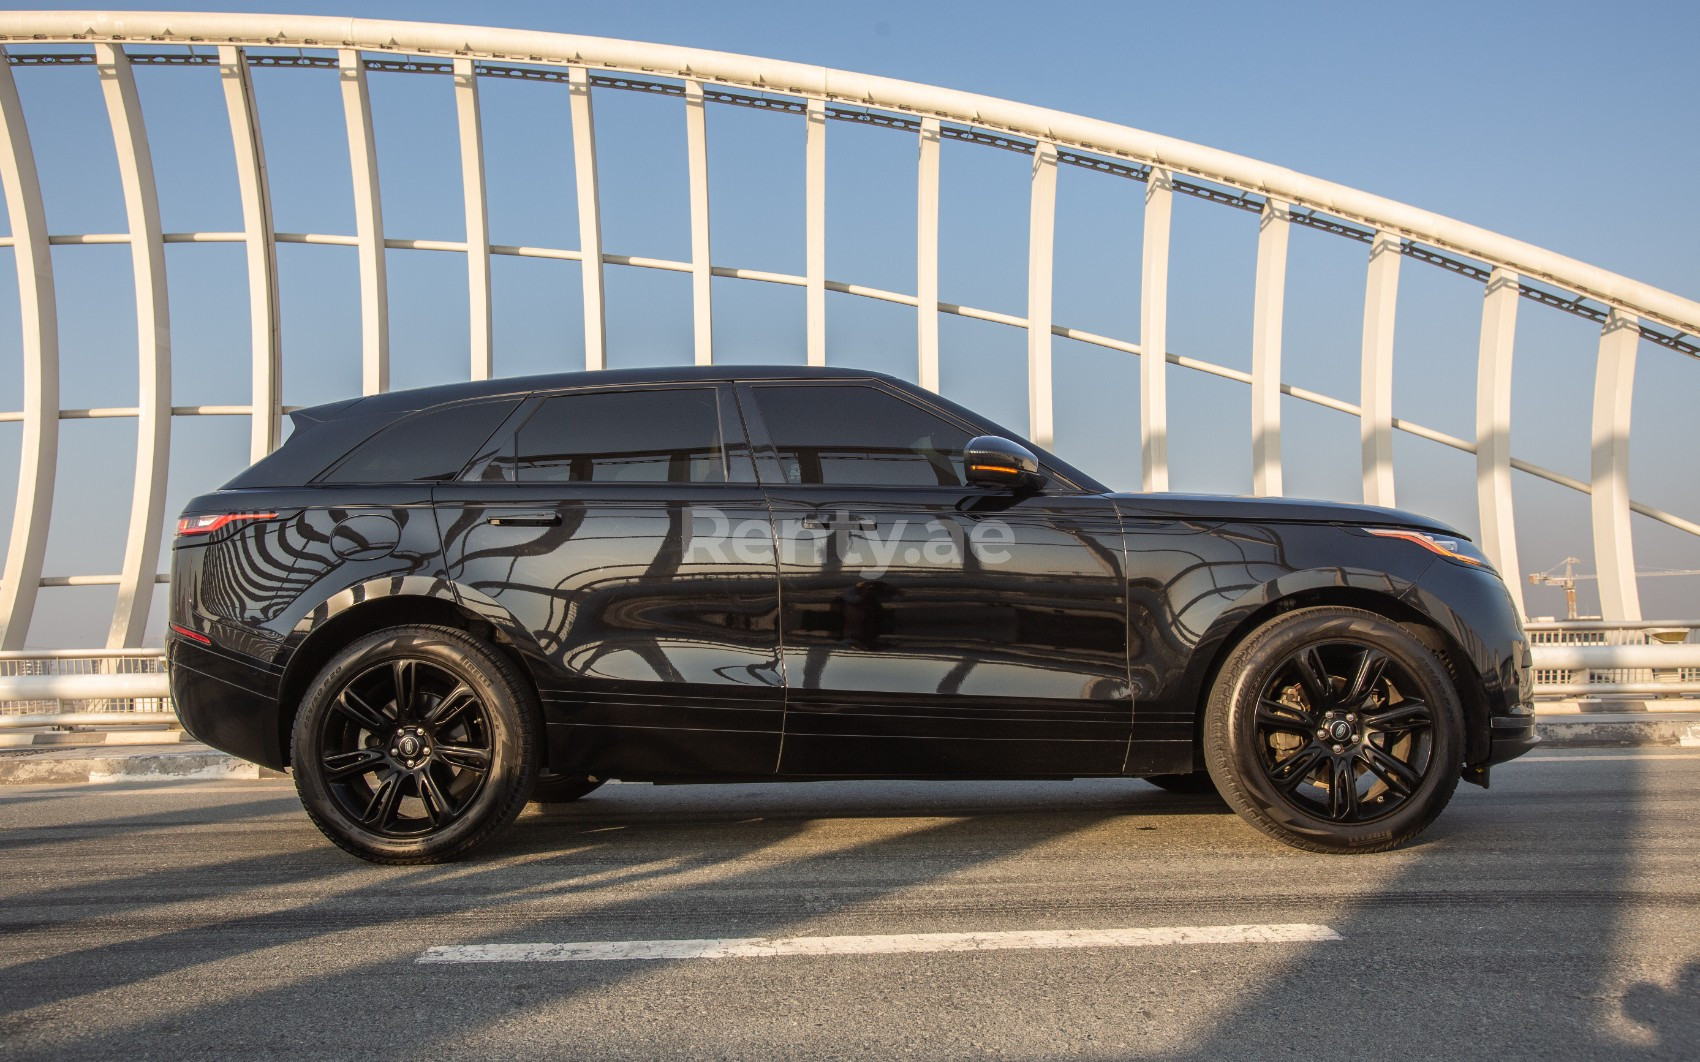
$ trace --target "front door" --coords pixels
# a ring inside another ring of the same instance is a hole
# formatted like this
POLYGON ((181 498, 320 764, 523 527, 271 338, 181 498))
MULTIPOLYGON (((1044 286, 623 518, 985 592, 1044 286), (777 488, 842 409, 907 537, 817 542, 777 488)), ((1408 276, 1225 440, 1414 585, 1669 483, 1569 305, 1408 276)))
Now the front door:
POLYGON ((1040 492, 1017 494, 964 484, 961 453, 969 438, 988 431, 881 381, 749 383, 738 388, 773 514, 781 584, 781 639, 787 686, 786 732, 780 770, 785 775, 1070 775, 1120 772, 1131 730, 1132 704, 1127 678, 1126 596, 1119 519, 1109 500, 1056 481, 1040 492))

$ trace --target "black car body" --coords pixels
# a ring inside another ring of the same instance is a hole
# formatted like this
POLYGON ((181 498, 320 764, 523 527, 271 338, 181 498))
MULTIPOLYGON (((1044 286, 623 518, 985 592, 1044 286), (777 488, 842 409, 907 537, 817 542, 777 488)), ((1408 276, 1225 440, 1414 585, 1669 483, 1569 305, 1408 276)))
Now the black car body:
POLYGON ((1463 729, 1452 775, 1486 783, 1487 769, 1533 745, 1527 643, 1500 578, 1451 528, 1408 512, 1307 500, 1118 493, 970 411, 898 379, 854 370, 718 367, 581 373, 484 381, 375 395, 296 412, 291 440, 221 489, 189 502, 174 546, 168 647, 172 694, 185 729, 208 744, 270 767, 290 766, 294 716, 315 677, 355 639, 402 624, 432 624, 467 632, 515 666, 541 724, 541 770, 550 775, 664 782, 824 778, 1196 776, 1207 764, 1203 709, 1232 649, 1273 618, 1303 608, 1362 609, 1406 630, 1432 652, 1454 683, 1463 729), (1039 472, 1025 488, 969 481, 961 455, 977 437, 999 437, 1034 452, 1039 472))

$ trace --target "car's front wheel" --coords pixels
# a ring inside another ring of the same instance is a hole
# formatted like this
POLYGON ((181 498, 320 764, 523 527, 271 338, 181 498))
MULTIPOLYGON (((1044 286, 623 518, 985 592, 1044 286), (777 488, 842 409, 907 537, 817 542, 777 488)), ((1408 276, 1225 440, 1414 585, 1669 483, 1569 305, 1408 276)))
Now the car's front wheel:
POLYGON ((538 768, 537 726, 525 682, 509 661, 465 633, 448 627, 415 625, 382 630, 352 643, 328 663, 308 689, 292 731, 292 764, 297 790, 311 819, 330 840, 353 854, 378 863, 415 864, 443 862, 458 857, 507 827, 523 807, 538 768))
POLYGON ((1209 772, 1225 800, 1254 827, 1290 845, 1316 852, 1372 852, 1398 847, 1428 827, 1447 804, 1459 780, 1463 743, 1462 711, 1452 680, 1438 656, 1398 623, 1374 613, 1346 607, 1316 607, 1285 613, 1252 633, 1227 657, 1206 709, 1203 747, 1209 772))

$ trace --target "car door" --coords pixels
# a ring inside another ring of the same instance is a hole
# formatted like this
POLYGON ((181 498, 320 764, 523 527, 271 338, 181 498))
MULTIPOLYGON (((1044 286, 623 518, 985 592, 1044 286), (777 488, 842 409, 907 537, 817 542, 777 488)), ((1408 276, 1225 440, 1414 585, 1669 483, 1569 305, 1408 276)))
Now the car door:
POLYGON ((964 485, 960 452, 983 429, 877 379, 742 383, 738 387, 776 529, 782 604, 779 632, 788 688, 782 770, 785 775, 1063 775, 1119 772, 1124 761, 1133 715, 1127 676, 1126 596, 1119 519, 1109 500, 1057 480, 1041 491, 1021 493, 964 485))
POLYGON ((448 575, 471 607, 513 617, 542 660, 540 683, 555 770, 629 777, 770 774, 776 769, 782 732, 783 692, 776 623, 777 584, 767 515, 733 399, 726 385, 599 387, 534 396, 458 483, 438 487, 437 502, 448 575))

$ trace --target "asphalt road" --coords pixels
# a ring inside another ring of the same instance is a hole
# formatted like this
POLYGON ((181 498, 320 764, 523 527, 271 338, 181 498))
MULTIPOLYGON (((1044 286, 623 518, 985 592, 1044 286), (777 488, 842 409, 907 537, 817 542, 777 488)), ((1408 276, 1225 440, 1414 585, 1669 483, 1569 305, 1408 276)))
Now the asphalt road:
POLYGON ((15 787, 0 792, 0 1058, 724 1058, 973 1057, 1047 1058, 1700 1057, 1700 750, 1551 751, 1498 770, 1491 793, 1466 786, 1421 842, 1394 854, 1347 858, 1306 855, 1263 840, 1212 799, 1174 796, 1133 780, 1062 783, 853 783, 700 787, 610 786, 575 806, 527 813, 506 837, 468 863, 422 870, 369 867, 320 840, 285 782, 15 787), (647 960, 419 964, 427 948, 462 945, 1235 926, 1326 925, 1339 940, 647 960))

